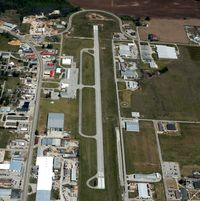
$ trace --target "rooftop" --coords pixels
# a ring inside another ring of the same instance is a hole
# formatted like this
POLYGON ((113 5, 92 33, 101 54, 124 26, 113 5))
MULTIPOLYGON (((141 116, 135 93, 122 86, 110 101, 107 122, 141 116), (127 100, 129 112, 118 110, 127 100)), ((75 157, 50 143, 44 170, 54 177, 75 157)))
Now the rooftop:
POLYGON ((48 115, 48 119, 47 128, 49 129, 51 128, 64 129, 64 113, 49 113, 48 115))

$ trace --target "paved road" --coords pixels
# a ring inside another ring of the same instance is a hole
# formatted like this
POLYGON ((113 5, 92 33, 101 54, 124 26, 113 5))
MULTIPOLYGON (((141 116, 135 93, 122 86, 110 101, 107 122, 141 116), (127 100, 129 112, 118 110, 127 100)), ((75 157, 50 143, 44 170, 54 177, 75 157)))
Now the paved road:
POLYGON ((118 121, 119 126, 119 130, 116 131, 120 134, 117 139, 118 151, 121 151, 121 153, 118 153, 118 159, 119 173, 120 183, 123 184, 123 190, 122 199, 125 201, 129 200, 128 199, 128 188, 126 176, 126 167, 125 156, 124 147, 123 132, 122 127, 120 121, 121 123, 121 119, 120 102, 118 90, 117 83, 117 75, 116 68, 117 70, 116 64, 114 58, 115 58, 114 51, 114 42, 112 39, 112 44, 113 62, 113 66, 115 82, 116 92, 117 99, 118 115, 119 123, 118 121), (119 139, 120 141, 120 142, 118 141, 119 139))
MULTIPOLYGON (((158 151, 159 158, 161 167, 162 173, 164 172, 163 167, 163 163, 162 154, 161 150, 160 143, 158 135, 156 131, 156 121, 153 121, 154 128, 156 139, 156 140, 158 151)), ((165 193, 165 199, 168 200, 168 196, 167 191, 168 193, 167 189, 166 178, 165 180, 164 174, 162 174, 163 176, 163 181, 165 193)))
POLYGON ((94 24, 93 28, 94 34, 94 49, 93 47, 94 55, 93 53, 94 59, 94 63, 95 79, 95 83, 94 85, 89 87, 96 89, 95 90, 95 98, 96 124, 96 132, 93 136, 89 136, 82 133, 82 88, 86 86, 82 84, 82 62, 83 52, 86 52, 90 49, 86 48, 81 50, 80 55, 80 76, 79 83, 81 87, 78 89, 80 89, 79 94, 79 134, 84 137, 96 139, 97 149, 97 174, 89 179, 87 182, 88 187, 92 188, 105 189, 105 183, 104 164, 104 160, 103 139, 103 135, 102 116, 102 112, 101 91, 101 81, 100 72, 99 43, 98 30, 98 26, 94 24), (97 178, 98 182, 97 183, 97 187, 94 187, 90 185, 90 181, 96 178, 97 178))
POLYGON ((98 187, 101 188, 105 188, 104 168, 104 159, 103 140, 103 136, 102 117, 102 111, 101 92, 101 82, 100 73, 101 75, 100 68, 100 60, 99 55, 100 57, 99 50, 99 43, 98 30, 98 26, 96 25, 93 26, 94 34, 94 61, 95 67, 95 87, 96 105, 95 103, 96 109, 96 125, 97 149, 97 165, 98 183, 98 187))
POLYGON ((37 128, 38 118, 39 114, 40 96, 41 88, 42 84, 43 70, 43 62, 41 57, 39 53, 35 48, 34 46, 27 42, 31 47, 32 48, 34 53, 37 54, 38 58, 38 63, 37 82, 37 87, 35 99, 35 105, 33 117, 32 123, 30 131, 30 143, 29 148, 28 157, 26 165, 26 169, 24 179, 24 190, 22 196, 22 201, 27 201, 28 193, 28 187, 30 174, 32 162, 33 154, 33 149, 35 138, 35 132, 37 128))
POLYGON ((37 128, 40 100, 40 94, 42 82, 43 72, 43 63, 42 58, 38 51, 37 51, 29 37, 25 37, 20 35, 16 33, 11 31, 5 30, 6 31, 12 35, 17 38, 21 41, 28 44, 32 49, 35 54, 36 54, 38 59, 37 78, 37 85, 35 99, 35 105, 34 109, 33 118, 29 134, 30 134, 30 140, 29 145, 28 156, 25 169, 23 185, 23 189, 21 201, 27 201, 28 193, 28 188, 30 173, 32 161, 33 151, 34 144, 35 138, 35 132, 37 128))

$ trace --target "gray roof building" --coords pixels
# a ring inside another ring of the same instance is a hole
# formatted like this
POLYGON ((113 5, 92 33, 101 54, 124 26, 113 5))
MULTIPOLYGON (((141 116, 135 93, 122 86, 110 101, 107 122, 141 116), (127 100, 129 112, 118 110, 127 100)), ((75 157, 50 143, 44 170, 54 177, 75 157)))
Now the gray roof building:
POLYGON ((52 129, 60 131, 63 131, 64 129, 64 113, 49 113, 48 116, 47 129, 52 129))
POLYGON ((36 201, 50 201, 51 191, 45 190, 37 190, 36 195, 36 201))
POLYGON ((139 131, 139 122, 137 121, 126 121, 125 125, 126 131, 140 132, 139 131))
POLYGON ((10 189, 8 189, 0 188, 0 198, 10 197, 11 195, 12 190, 10 189))

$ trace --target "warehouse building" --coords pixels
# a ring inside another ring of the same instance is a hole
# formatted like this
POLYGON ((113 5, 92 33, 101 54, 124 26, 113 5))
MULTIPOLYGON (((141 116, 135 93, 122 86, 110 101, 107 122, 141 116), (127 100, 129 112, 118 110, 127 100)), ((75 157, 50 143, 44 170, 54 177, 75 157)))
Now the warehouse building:
POLYGON ((63 132, 64 130, 64 113, 49 113, 48 116, 47 129, 49 134, 51 134, 53 132, 63 132))
POLYGON ((50 201, 52 185, 53 169, 53 157, 37 157, 36 164, 38 167, 39 165, 38 174, 37 188, 36 197, 36 201, 50 201))
POLYGON ((150 191, 149 184, 147 183, 138 183, 137 186, 138 191, 138 195, 139 199, 150 199, 152 197, 150 191))
POLYGON ((172 47, 164 45, 156 45, 158 56, 159 59, 177 59, 177 55, 175 47, 172 47))

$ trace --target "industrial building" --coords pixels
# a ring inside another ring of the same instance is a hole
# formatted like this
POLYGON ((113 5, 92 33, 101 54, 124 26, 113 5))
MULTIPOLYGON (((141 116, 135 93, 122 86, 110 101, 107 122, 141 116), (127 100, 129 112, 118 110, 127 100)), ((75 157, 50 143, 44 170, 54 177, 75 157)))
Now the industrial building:
POLYGON ((64 130, 64 113, 50 113, 48 114, 48 118, 47 127, 48 133, 57 132, 63 132, 64 130))
POLYGON ((176 59, 178 58, 177 55, 175 47, 168 46, 164 45, 156 45, 158 56, 159 59, 176 59))
POLYGON ((152 197, 150 193, 150 191, 149 184, 147 183, 138 183, 137 186, 138 191, 138 195, 139 199, 150 199, 152 197))
POLYGON ((128 132, 139 132, 140 131, 139 126, 139 120, 137 119, 125 119, 122 121, 123 127, 128 132))
POLYGON ((37 157, 36 164, 38 167, 39 165, 38 175, 37 188, 36 197, 36 201, 50 201, 52 185, 53 169, 53 157, 37 157))

